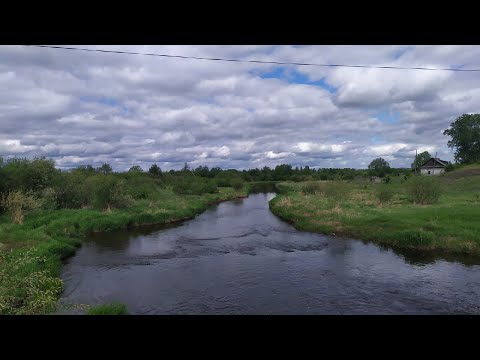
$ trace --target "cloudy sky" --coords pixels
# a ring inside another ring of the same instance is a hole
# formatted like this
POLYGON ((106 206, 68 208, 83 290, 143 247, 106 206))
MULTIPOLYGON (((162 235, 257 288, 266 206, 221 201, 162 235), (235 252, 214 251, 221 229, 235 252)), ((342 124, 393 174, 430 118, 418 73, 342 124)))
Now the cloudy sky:
MULTIPOLYGON (((135 164, 147 169, 155 162, 164 170, 181 168, 186 161, 192 167, 202 165, 241 169, 289 163, 295 166, 365 168, 373 158, 381 156, 397 167, 409 166, 417 149, 424 150, 450 161, 454 158, 443 132, 461 114, 480 112, 480 73, 462 72, 285 66, 152 57, 17 46, 0 46, 0 156, 30 157, 44 155, 55 160, 58 167, 67 168, 89 164, 96 166, 108 161, 115 170, 125 170, 135 164)), ((380 66, 480 68, 480 46, 171 46, 83 46, 79 47, 192 56, 263 60, 268 61, 375 65, 380 66)))

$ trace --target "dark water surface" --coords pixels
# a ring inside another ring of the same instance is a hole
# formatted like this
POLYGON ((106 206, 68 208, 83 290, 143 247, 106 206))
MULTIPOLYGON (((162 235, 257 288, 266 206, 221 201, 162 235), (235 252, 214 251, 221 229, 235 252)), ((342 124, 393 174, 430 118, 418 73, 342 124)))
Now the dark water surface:
POLYGON ((65 291, 60 303, 94 305, 112 301, 125 302, 131 314, 480 314, 480 260, 473 258, 457 258, 443 259, 430 255, 419 256, 411 253, 399 253, 357 240, 344 239, 298 231, 272 214, 268 207, 268 201, 274 197, 275 193, 256 193, 245 199, 226 202, 210 208, 196 218, 177 225, 139 228, 133 231, 96 234, 88 239, 74 257, 68 260, 62 275, 65 285, 65 291))

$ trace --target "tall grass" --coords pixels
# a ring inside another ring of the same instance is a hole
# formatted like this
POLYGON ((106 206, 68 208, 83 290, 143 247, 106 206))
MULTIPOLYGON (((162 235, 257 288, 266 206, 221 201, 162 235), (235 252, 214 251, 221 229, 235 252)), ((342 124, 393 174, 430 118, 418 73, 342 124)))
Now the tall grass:
POLYGON ((111 304, 107 304, 95 306, 91 308, 87 311, 87 315, 129 315, 126 305, 119 303, 109 303, 111 304))
POLYGON ((443 186, 437 178, 426 176, 415 176, 407 182, 407 191, 411 198, 412 202, 419 204, 433 204, 438 202, 443 190, 443 186))

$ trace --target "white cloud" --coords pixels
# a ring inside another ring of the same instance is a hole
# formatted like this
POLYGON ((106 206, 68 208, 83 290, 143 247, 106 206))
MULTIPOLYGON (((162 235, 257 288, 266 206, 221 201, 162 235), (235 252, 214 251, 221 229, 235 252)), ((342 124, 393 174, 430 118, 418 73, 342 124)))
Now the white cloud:
MULTIPOLYGON (((244 168, 289 162, 293 165, 365 167, 376 156, 387 157, 393 166, 409 166, 414 150, 436 152, 441 157, 451 160, 453 155, 446 145, 448 139, 441 134, 455 118, 465 113, 480 112, 480 90, 476 73, 454 73, 438 71, 389 70, 291 66, 280 68, 290 74, 290 78, 263 78, 259 75, 280 70, 272 65, 231 63, 80 52, 5 45, 0 50, 0 156, 50 156, 62 167, 110 162, 114 168, 125 169, 135 164, 147 168, 153 161, 166 168, 180 168, 184 162, 201 165, 244 168), (338 90, 332 93, 320 86, 292 83, 296 73, 311 81, 321 80, 338 90), (394 112, 399 120, 391 123, 379 120, 379 112, 394 112)), ((187 55, 300 62, 437 67, 462 66, 471 68, 480 67, 480 46, 256 46, 113 46, 113 49, 187 55)))

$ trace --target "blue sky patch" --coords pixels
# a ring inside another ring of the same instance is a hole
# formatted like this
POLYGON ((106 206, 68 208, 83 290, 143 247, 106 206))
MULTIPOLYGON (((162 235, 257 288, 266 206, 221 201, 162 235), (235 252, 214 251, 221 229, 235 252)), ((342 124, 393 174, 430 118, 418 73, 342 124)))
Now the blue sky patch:
POLYGON ((373 144, 385 144, 386 142, 386 141, 383 137, 379 136, 374 136, 370 138, 370 142, 373 144))
POLYGON ((400 119, 400 115, 399 112, 389 111, 379 111, 381 112, 377 113, 376 118, 380 121, 385 123, 389 123, 393 124, 394 123, 398 123, 400 119))
POLYGON ((79 98, 81 99, 80 100, 84 102, 93 102, 102 104, 107 106, 114 107, 121 109, 122 113, 127 114, 129 113, 129 110, 118 101, 112 98, 105 97, 89 96, 83 96, 79 98))
POLYGON ((259 75, 262 79, 274 78, 296 84, 304 84, 309 85, 318 86, 324 89, 333 94, 333 93, 337 92, 337 88, 331 85, 326 82, 325 78, 315 81, 309 80, 308 76, 294 69, 282 66, 274 67, 274 70, 259 75))
POLYGON ((392 54, 393 58, 396 60, 403 56, 405 53, 413 49, 413 47, 409 46, 408 47, 404 47, 400 49, 394 50, 392 54))

